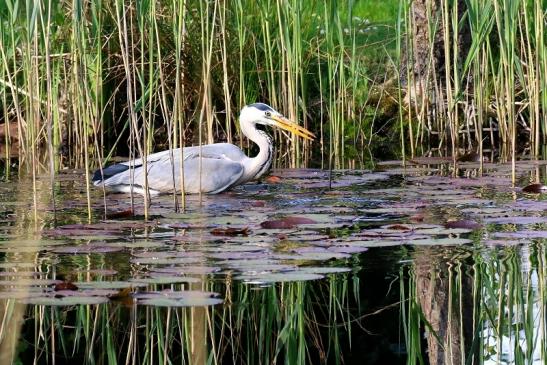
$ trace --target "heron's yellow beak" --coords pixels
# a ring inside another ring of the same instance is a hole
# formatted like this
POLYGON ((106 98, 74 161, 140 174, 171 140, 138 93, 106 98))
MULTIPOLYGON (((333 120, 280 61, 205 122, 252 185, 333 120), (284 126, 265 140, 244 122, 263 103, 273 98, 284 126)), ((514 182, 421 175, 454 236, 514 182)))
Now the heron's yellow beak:
POLYGON ((316 137, 313 133, 283 117, 279 116, 272 116, 271 118, 275 121, 274 125, 282 129, 309 140, 312 140, 316 137))

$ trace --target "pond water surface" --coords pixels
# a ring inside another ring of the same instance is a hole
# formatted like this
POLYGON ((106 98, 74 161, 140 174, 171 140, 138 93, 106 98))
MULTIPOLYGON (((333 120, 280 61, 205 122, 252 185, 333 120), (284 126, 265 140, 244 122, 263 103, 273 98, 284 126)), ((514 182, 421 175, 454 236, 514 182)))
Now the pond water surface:
POLYGON ((218 195, 187 196, 184 211, 176 210, 173 196, 152 197, 148 221, 144 220, 143 198, 93 192, 88 202, 84 174, 80 171, 64 171, 55 179, 55 206, 48 176, 38 176, 36 182, 12 179, 0 184, 0 363, 13 356, 20 363, 145 363, 222 364, 319 363, 398 364, 428 362, 432 364, 470 363, 481 364, 545 364, 547 346, 545 309, 547 264, 544 244, 547 237, 546 199, 540 194, 522 192, 522 187, 544 180, 547 161, 522 161, 517 164, 517 187, 511 185, 511 164, 452 163, 452 159, 422 158, 405 162, 383 162, 376 171, 325 171, 309 169, 272 171, 272 178, 218 195))

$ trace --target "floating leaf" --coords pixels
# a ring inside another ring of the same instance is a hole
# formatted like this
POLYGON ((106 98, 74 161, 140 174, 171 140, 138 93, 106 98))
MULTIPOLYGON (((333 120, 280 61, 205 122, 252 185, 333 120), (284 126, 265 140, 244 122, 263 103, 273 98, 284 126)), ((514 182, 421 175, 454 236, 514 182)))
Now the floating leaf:
POLYGON ((204 227, 194 226, 188 223, 172 223, 174 224, 169 224, 168 227, 174 229, 203 229, 207 227, 204 227))
POLYGON ((9 239, 4 241, 0 241, 0 247, 4 248, 18 248, 20 249, 24 247, 28 247, 36 250, 40 250, 46 248, 50 248, 53 246, 65 245, 71 241, 62 240, 44 239, 29 240, 15 239, 9 239))
POLYGON ((113 219, 126 218, 134 216, 134 211, 130 208, 128 209, 115 211, 107 212, 106 216, 108 220, 109 219, 113 219))
POLYGON ((474 230, 481 229, 482 225, 472 220, 457 220, 453 221, 449 221, 445 223, 445 227, 451 229, 461 229, 474 230))
POLYGON ((211 306, 221 304, 225 301, 219 298, 186 298, 180 299, 158 298, 154 298, 152 299, 144 299, 139 301, 138 303, 144 305, 154 306, 161 307, 200 307, 211 306))
POLYGON ((118 292, 118 290, 112 289, 88 289, 84 290, 63 290, 55 291, 54 295, 55 297, 70 296, 95 296, 110 297, 115 296, 118 292))
POLYGON ((123 249, 120 247, 105 246, 91 245, 82 245, 78 246, 74 246, 60 247, 51 251, 59 254, 85 254, 94 253, 98 254, 103 253, 109 253, 121 251, 123 249))
POLYGON ((56 284, 54 288, 55 291, 66 291, 71 290, 69 291, 74 291, 78 290, 78 287, 71 282, 65 281, 56 284))
POLYGON ((318 274, 305 272, 303 271, 293 271, 291 272, 271 273, 252 275, 240 275, 235 277, 236 280, 241 280, 247 283, 262 284, 282 282, 294 282, 316 280, 321 279, 325 276, 318 274))
MULTIPOLYGON (((237 252, 255 252, 264 251, 268 249, 263 246, 249 244, 227 243, 220 243, 218 244, 214 244, 204 245, 200 247, 200 251, 204 253, 209 252, 220 252, 224 253, 237 252)), ((249 241, 249 239, 245 239, 244 242, 249 241)))
POLYGON ((317 274, 333 274, 350 272, 351 270, 350 268, 342 267, 300 267, 299 271, 308 273, 317 274))
POLYGON ((129 288, 146 286, 146 283, 139 282, 121 281, 91 281, 87 282, 75 282, 74 284, 81 289, 122 289, 129 288))
POLYGON ((405 232, 412 231, 414 228, 410 226, 403 224, 390 224, 392 225, 383 226, 382 229, 388 230, 403 231, 405 232))
POLYGON ((1 278, 5 278, 7 280, 16 280, 19 278, 25 278, 27 279, 41 277, 42 273, 31 271, 27 272, 23 271, 9 271, 7 272, 0 272, 0 276, 1 278))
POLYGON ((276 254, 272 256, 275 258, 281 260, 287 260, 310 261, 324 261, 336 259, 345 259, 351 257, 349 254, 334 252, 326 250, 321 252, 296 253, 292 254, 276 254))
POLYGON ((265 207, 266 203, 263 201, 254 201, 249 204, 253 207, 259 208, 257 207, 265 207))
POLYGON ((221 236, 235 236, 239 235, 248 236, 250 232, 249 228, 248 227, 240 228, 228 227, 230 228, 216 228, 212 230, 211 229, 211 234, 221 236))
POLYGON ((539 217, 517 216, 511 217, 490 217, 482 219, 487 223, 506 224, 517 224, 522 225, 542 223, 547 223, 547 217, 542 217, 544 216, 539 217))
POLYGON ((457 235, 464 234, 472 232, 472 229, 466 228, 448 228, 441 226, 437 226, 439 227, 435 227, 423 229, 417 229, 415 230, 416 234, 427 235, 457 235))
POLYGON ((547 186, 546 186, 542 184, 530 184, 523 188, 522 191, 526 193, 532 193, 536 194, 545 193, 547 192, 547 186))
POLYGON ((80 270, 75 273, 82 274, 86 274, 102 276, 112 276, 118 274, 118 271, 111 269, 92 269, 88 270, 80 270))
POLYGON ((301 168, 303 169, 273 169, 272 172, 273 174, 282 178, 291 178, 314 179, 328 179, 328 172, 320 169, 301 168))
POLYGON ((282 219, 267 221, 260 223, 260 227, 267 229, 288 229, 293 228, 298 225, 307 224, 313 224, 318 223, 314 220, 309 218, 303 217, 298 217, 286 217, 282 219))
POLYGON ((144 278, 133 278, 128 280, 133 283, 146 284, 168 284, 189 283, 197 283, 201 281, 199 278, 191 277, 173 276, 168 274, 156 273, 150 276, 152 277, 144 278))
POLYGON ((335 245, 346 245, 354 247, 372 248, 377 247, 385 247, 398 246, 404 243, 402 240, 396 239, 364 239, 361 237, 346 237, 343 239, 334 239, 327 243, 328 246, 335 245))
POLYGON ((168 289, 167 290, 148 292, 140 292, 133 294, 133 297, 137 299, 151 299, 158 298, 179 299, 204 298, 216 298, 220 296, 220 294, 216 292, 203 291, 195 290, 188 290, 176 291, 168 289))
POLYGON ((339 245, 335 246, 330 246, 327 251, 334 252, 348 254, 353 254, 368 251, 368 247, 362 247, 351 245, 339 245))
POLYGON ((47 286, 54 285, 58 284, 62 282, 61 280, 47 279, 26 279, 20 278, 22 279, 10 280, 0 280, 0 286, 47 286))
POLYGON ((215 259, 227 260, 236 259, 251 259, 264 258, 268 257, 269 253, 265 251, 247 252, 246 251, 242 252, 236 252, 226 252, 212 253, 207 255, 207 257, 215 259))
POLYGON ((414 245, 432 245, 430 246, 439 245, 460 245, 472 243, 471 239, 457 238, 432 238, 430 239, 423 239, 411 240, 405 241, 405 244, 414 245))
POLYGON ((19 301, 23 303, 29 305, 59 306, 89 305, 93 305, 105 303, 109 301, 109 299, 105 297, 95 296, 76 296, 54 297, 45 296, 41 297, 33 297, 25 299, 19 301))
POLYGON ((141 265, 167 265, 188 264, 193 264, 200 263, 203 259, 200 257, 173 257, 157 258, 151 257, 153 258, 134 258, 130 260, 130 262, 141 265))
POLYGON ((513 239, 536 239, 540 238, 542 239, 547 238, 547 231, 524 230, 525 231, 509 232, 496 232, 492 235, 494 238, 513 239))
MULTIPOLYGON (((421 165, 443 164, 454 162, 452 157, 436 157, 432 156, 428 157, 427 156, 423 156, 421 157, 416 157, 412 159, 408 160, 408 162, 421 165)), ((391 161, 386 165, 396 165, 398 164, 402 165, 402 161, 391 161)), ((383 164, 381 165, 385 165, 387 164, 383 164)))
POLYGON ((202 252, 192 251, 145 251, 143 252, 134 252, 131 254, 135 257, 153 259, 170 258, 200 258, 205 256, 202 252))
POLYGON ((4 291, 0 291, 0 300, 5 299, 25 299, 33 297, 42 297, 49 293, 49 289, 28 287, 29 288, 10 288, 4 291))
POLYGON ((160 273, 176 275, 186 274, 197 275, 202 275, 214 273, 220 271, 220 267, 200 266, 176 266, 174 267, 161 267, 152 269, 150 273, 160 273))

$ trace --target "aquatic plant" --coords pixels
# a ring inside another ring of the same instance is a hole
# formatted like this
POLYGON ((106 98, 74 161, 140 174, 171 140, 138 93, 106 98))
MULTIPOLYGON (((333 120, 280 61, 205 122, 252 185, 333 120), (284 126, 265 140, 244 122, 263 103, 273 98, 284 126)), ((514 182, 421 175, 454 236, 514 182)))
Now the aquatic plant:
POLYGON ((494 0, 483 1, 467 0, 451 1, 447 0, 421 1, 401 1, 399 16, 398 41, 400 53, 399 77, 404 93, 399 97, 404 107, 401 113, 409 143, 410 155, 416 155, 418 147, 429 146, 443 151, 448 149, 453 156, 460 155, 460 149, 480 151, 481 157, 483 149, 497 149, 504 160, 511 160, 514 166, 517 153, 526 152, 539 156, 541 146, 546 142, 547 126, 543 117, 546 104, 544 89, 547 78, 545 64, 544 3, 529 0, 516 1, 494 0))
MULTIPOLYGON (((121 1, 61 2, 45 0, 30 2, 8 0, 0 4, 0 77, 1 115, 6 127, 15 124, 17 136, 6 135, 6 140, 17 138, 21 157, 32 162, 40 146, 48 146, 54 170, 61 165, 87 168, 106 163, 114 153, 143 156, 161 148, 226 140, 232 143, 244 143, 233 122, 243 105, 263 100, 301 124, 320 133, 321 160, 328 161, 332 155, 334 167, 344 162, 345 141, 362 142, 370 138, 367 121, 369 78, 367 49, 382 48, 374 45, 389 28, 378 28, 362 16, 372 14, 364 4, 293 0, 256 2, 243 0, 232 2, 217 0, 208 2, 187 0, 125 2, 121 1)), ((308 162, 311 152, 310 145, 293 140, 279 148, 279 166, 299 166, 308 162)))

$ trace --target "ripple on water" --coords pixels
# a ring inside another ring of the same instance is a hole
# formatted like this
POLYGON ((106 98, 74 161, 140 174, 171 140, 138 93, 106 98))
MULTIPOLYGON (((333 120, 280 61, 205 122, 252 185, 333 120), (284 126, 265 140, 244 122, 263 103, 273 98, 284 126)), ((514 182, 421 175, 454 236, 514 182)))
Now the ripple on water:
MULTIPOLYGON (((447 163, 447 159, 419 158, 405 166, 399 161, 382 164, 382 172, 335 170, 331 182, 328 172, 314 169, 274 170, 275 178, 266 183, 241 186, 234 191, 212 196, 188 196, 186 212, 174 212, 171 196, 154 197, 150 209, 150 221, 144 222, 142 198, 136 197, 133 209, 125 194, 108 195, 107 220, 101 220, 104 210, 100 191, 93 197, 94 221, 87 223, 85 194, 66 189, 55 219, 63 224, 55 226, 51 209, 38 208, 41 226, 22 228, 32 212, 32 195, 24 194, 29 200, 15 200, 16 184, 0 184, 2 205, 6 211, 0 218, 5 223, 0 232, 0 299, 15 298, 28 304, 51 305, 101 304, 119 296, 130 296, 136 305, 169 306, 204 306, 224 303, 219 293, 190 289, 208 281, 229 278, 250 285, 273 285, 280 282, 319 280, 326 276, 351 274, 360 256, 371 250, 384 250, 390 246, 428 246, 437 247, 470 245, 480 241, 475 233, 496 230, 483 244, 487 245, 514 244, 547 237, 541 226, 547 222, 543 214, 546 202, 541 194, 526 194, 510 186, 510 172, 506 165, 488 164, 483 177, 473 177, 474 163, 460 163, 462 171, 470 172, 469 177, 442 176, 440 164, 447 163), (56 273, 74 284, 73 290, 53 291, 53 287, 64 281, 56 273), (517 195, 517 199, 507 199, 507 191, 517 195), (453 222, 472 222, 462 226, 453 222)), ((533 170, 538 165, 528 161, 519 171, 533 170)), ((84 178, 75 173, 65 180, 84 178)), ((64 184, 65 189, 74 185, 64 184)))

